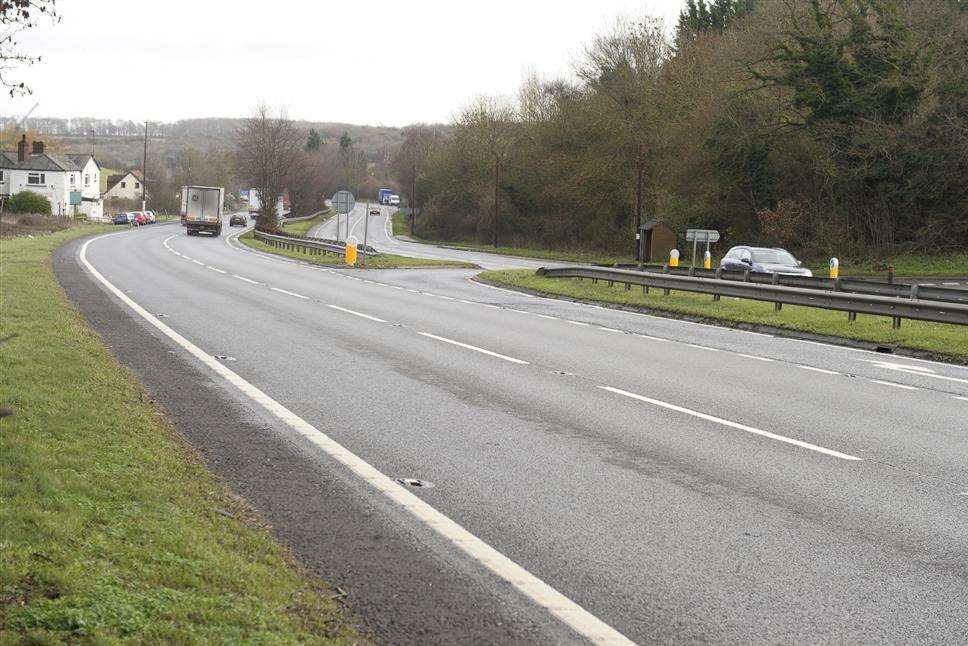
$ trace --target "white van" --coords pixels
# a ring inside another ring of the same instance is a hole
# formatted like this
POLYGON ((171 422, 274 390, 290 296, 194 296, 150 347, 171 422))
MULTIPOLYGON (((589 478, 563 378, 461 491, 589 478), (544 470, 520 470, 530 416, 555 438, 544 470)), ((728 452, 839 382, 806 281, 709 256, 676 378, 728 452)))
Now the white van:
POLYGON ((399 206, 400 202, 400 200, 399 196, 395 194, 391 194, 388 199, 388 204, 391 206, 399 206))

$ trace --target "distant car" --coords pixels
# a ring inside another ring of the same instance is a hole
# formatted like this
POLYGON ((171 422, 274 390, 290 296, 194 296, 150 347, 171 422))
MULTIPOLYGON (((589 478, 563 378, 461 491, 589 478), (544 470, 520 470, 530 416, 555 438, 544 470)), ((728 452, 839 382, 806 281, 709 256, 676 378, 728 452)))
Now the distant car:
POLYGON ((378 216, 381 215, 381 211, 378 207, 374 207, 369 210, 369 215, 374 216, 374 215, 378 216))
POLYGON ((229 223, 230 226, 234 226, 238 225, 243 227, 247 225, 247 220, 245 214, 241 213, 235 213, 231 215, 229 223))
POLYGON ((145 214, 148 219, 149 223, 156 223, 157 219, 155 214, 152 210, 148 210, 143 212, 145 214))
POLYGON ((133 213, 134 220, 137 226, 142 226, 148 224, 148 220, 144 213, 139 211, 133 213))
POLYGON ((723 269, 744 271, 748 270, 758 273, 770 273, 806 276, 812 276, 812 272, 785 249, 742 246, 738 246, 730 249, 722 259, 720 265, 723 269))
POLYGON ((130 224, 131 221, 130 214, 125 212, 117 213, 112 216, 112 223, 115 225, 125 225, 130 224))

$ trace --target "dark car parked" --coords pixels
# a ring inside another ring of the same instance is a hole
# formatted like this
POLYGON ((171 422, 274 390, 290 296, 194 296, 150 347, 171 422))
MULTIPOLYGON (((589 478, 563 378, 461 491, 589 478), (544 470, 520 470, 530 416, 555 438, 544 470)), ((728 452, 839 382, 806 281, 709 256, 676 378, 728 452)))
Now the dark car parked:
POLYGON ((230 226, 247 226, 247 221, 244 213, 235 213, 231 215, 229 223, 230 226))
POLYGON ((802 262, 797 261, 792 254, 782 248, 768 248, 744 246, 738 246, 730 249, 728 253, 723 257, 720 264, 723 269, 730 270, 748 270, 759 273, 771 273, 808 276, 812 276, 812 271, 802 266, 802 262))
POLYGON ((121 213, 116 213, 113 217, 111 222, 115 225, 125 225, 130 224, 131 221, 129 213, 123 212, 121 213))

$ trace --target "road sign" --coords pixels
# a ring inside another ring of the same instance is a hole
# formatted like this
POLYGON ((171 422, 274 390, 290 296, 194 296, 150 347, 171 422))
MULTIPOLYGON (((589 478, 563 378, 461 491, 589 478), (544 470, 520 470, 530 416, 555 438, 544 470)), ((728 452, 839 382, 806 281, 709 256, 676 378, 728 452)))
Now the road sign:
POLYGON ((690 241, 704 243, 714 243, 720 240, 720 233, 716 230, 687 229, 686 236, 686 241, 690 241))
POLYGON ((687 229, 686 236, 686 240, 693 242, 693 250, 691 266, 695 267, 696 263, 697 243, 705 243, 707 253, 711 243, 717 242, 720 238, 720 233, 716 230, 687 229))
POLYGON ((336 210, 336 214, 348 214, 355 208, 355 198, 351 192, 344 190, 340 190, 335 193, 332 199, 333 206, 336 210))

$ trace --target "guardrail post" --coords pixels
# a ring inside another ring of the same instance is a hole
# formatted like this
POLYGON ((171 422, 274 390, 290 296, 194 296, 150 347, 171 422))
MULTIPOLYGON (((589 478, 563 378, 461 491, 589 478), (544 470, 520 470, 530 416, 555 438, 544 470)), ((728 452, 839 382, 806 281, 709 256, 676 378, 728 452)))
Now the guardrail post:
POLYGON ((744 274, 743 279, 744 282, 750 282, 750 270, 744 270, 744 274))
MULTIPOLYGON (((669 267, 671 267, 667 264, 663 266, 663 272, 667 274, 670 274, 669 267)), ((663 289, 663 294, 668 296, 669 294, 670 296, 670 291, 668 288, 664 288, 666 289, 663 289)))
POLYGON ((892 264, 888 266, 888 281, 889 285, 894 283, 895 273, 895 269, 893 264, 892 264))
MULTIPOLYGON (((722 266, 718 267, 717 266, 715 278, 718 280, 722 279, 722 266)), ((719 294, 713 294, 713 302, 720 301, 721 295, 719 294)))
MULTIPOLYGON (((779 274, 774 272, 772 276, 772 281, 771 281, 773 285, 779 285, 779 274)), ((774 303, 774 311, 776 312, 781 311, 782 307, 782 303, 778 301, 774 303)))
POLYGON ((855 312, 848 312, 848 322, 854 322, 856 321, 857 313, 855 312))

